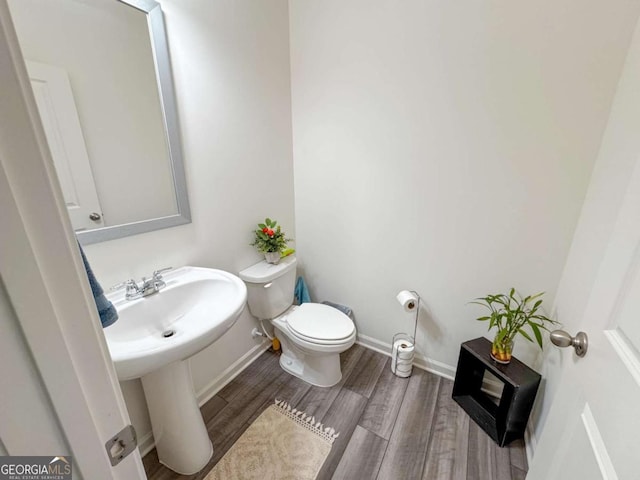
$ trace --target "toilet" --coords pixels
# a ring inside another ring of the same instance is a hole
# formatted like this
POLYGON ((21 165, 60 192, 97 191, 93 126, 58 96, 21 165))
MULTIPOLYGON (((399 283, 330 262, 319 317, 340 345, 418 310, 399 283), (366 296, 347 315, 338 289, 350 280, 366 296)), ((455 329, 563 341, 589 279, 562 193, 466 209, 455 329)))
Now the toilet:
POLYGON ((339 354, 350 348, 355 343, 356 331, 353 321, 341 311, 327 305, 312 303, 305 303, 299 306, 293 305, 296 276, 296 257, 290 254, 275 265, 263 261, 240 272, 239 276, 247 286, 248 305, 251 313, 260 320, 270 320, 282 347, 280 365, 287 372, 313 385, 324 387, 329 387, 338 383, 342 377, 339 354))

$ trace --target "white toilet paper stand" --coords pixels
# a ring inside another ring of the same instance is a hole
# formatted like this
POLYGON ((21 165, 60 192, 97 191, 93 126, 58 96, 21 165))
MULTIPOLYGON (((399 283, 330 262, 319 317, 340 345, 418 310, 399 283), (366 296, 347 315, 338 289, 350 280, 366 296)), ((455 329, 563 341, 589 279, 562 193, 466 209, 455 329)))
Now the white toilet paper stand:
POLYGON ((410 291, 417 297, 417 301, 415 313, 415 319, 414 326, 413 339, 415 345, 415 341, 417 332, 417 328, 419 316, 419 314, 421 299, 420 295, 415 291, 410 291))
POLYGON ((393 336, 392 347, 392 358, 391 367, 392 373, 397 376, 405 378, 411 376, 415 349, 414 340, 409 334, 403 333, 397 333, 393 336))
POLYGON ((392 345, 392 360, 391 367, 394 374, 401 377, 409 377, 412 372, 413 360, 415 352, 415 343, 420 305, 420 296, 416 291, 411 291, 417 298, 415 305, 415 316, 413 337, 406 333, 397 333, 393 336, 392 345))

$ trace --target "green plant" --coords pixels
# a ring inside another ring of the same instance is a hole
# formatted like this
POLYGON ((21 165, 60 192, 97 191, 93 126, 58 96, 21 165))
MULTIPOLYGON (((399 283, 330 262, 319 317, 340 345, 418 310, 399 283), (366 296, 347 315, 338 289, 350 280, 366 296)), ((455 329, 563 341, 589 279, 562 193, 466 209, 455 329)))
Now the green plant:
POLYGON ((258 223, 259 228, 255 230, 255 237, 254 242, 250 244, 256 247, 261 253, 276 252, 283 252, 287 247, 287 242, 293 240, 290 238, 286 238, 285 233, 281 230, 281 226, 277 225, 277 221, 266 218, 264 223, 258 223))
POLYGON ((495 327, 497 331, 492 347, 492 354, 499 360, 508 361, 511 356, 511 350, 515 336, 519 333, 528 340, 536 343, 543 349, 542 330, 550 331, 548 327, 559 323, 541 313, 542 298, 545 292, 523 297, 512 287, 509 294, 495 294, 475 299, 472 303, 486 307, 491 311, 490 315, 477 318, 478 321, 489 321, 488 331, 495 327), (534 338, 524 329, 525 327, 529 328, 534 338))

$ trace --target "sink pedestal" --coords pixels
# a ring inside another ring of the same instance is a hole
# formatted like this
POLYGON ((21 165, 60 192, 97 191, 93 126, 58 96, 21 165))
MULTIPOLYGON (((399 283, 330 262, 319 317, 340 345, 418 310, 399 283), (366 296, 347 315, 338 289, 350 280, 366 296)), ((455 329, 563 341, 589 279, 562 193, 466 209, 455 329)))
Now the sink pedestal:
POLYGON ((157 294, 132 300, 126 299, 126 291, 120 290, 106 296, 116 306, 120 319, 103 331, 120 381, 140 378, 144 389, 159 459, 161 463, 178 473, 189 475, 199 472, 207 465, 214 451, 197 403, 187 360, 215 342, 232 327, 244 309, 247 297, 246 286, 239 277, 221 270, 185 266, 174 270, 164 276, 165 287, 157 294))
POLYGON ((161 463, 176 472, 185 475, 194 474, 206 466, 213 453, 213 448, 197 402, 192 382, 188 360, 183 360, 168 364, 141 378, 149 411, 158 457, 161 463))

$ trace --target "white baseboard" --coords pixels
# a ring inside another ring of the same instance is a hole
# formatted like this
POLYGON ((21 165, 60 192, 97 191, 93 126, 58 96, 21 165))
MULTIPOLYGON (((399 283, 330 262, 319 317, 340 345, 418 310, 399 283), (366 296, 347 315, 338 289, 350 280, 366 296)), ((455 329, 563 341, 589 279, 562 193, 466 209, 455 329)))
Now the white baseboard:
MULTIPOLYGON (((455 378, 456 367, 429 358, 422 355, 415 354, 413 366, 451 380, 455 378)), ((356 343, 390 357, 392 348, 391 343, 386 343, 365 335, 358 334, 356 343)), ((490 380, 484 380, 482 391, 494 397, 499 398, 501 397, 503 385, 498 382, 490 380)))
MULTIPOLYGON (((265 339, 263 342, 255 346, 232 364, 203 388, 196 393, 196 398, 200 407, 210 399, 237 376, 271 346, 271 342, 265 339)), ((150 431, 139 437, 138 445, 141 456, 145 456, 149 452, 155 447, 153 433, 150 431)))
POLYGON ((525 445, 525 449, 527 461, 527 465, 530 466, 532 462, 534 454, 537 444, 537 439, 533 427, 529 422, 525 431, 524 441, 525 445))
MULTIPOLYGON (((455 376, 455 372, 456 368, 446 364, 421 355, 416 354, 414 357, 414 366, 448 379, 453 380, 455 376)), ((392 348, 391 343, 387 343, 365 335, 359 334, 358 333, 356 343, 387 356, 391 356, 391 352, 392 348)))
POLYGON ((140 453, 141 457, 143 457, 152 450, 155 446, 154 438, 151 430, 138 439, 138 446, 140 453))

